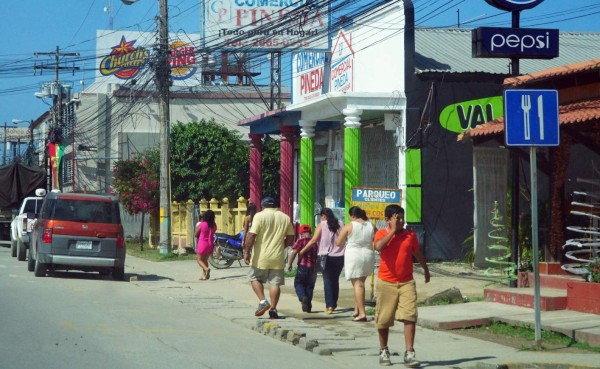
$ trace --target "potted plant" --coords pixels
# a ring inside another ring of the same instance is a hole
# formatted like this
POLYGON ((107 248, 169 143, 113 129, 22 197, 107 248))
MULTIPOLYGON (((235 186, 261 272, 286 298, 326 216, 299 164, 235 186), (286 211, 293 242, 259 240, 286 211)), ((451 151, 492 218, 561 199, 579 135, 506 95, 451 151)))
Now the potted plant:
POLYGON ((585 267, 589 272, 585 277, 588 282, 600 283, 600 258, 596 258, 590 263, 585 266, 585 267))

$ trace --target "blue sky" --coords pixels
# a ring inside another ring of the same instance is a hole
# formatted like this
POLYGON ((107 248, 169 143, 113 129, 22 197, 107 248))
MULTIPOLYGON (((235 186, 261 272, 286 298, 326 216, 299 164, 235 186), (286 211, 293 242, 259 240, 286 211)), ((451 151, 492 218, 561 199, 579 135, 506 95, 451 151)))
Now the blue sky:
MULTIPOLYGON (((72 84, 75 92, 80 92, 82 85, 93 83, 96 29, 109 29, 109 13, 113 19, 113 30, 152 31, 154 27, 154 18, 158 13, 158 0, 140 0, 128 7, 118 0, 1 0, 0 5, 1 16, 0 32, 3 36, 0 40, 0 126, 7 122, 10 126, 13 119, 34 120, 50 108, 51 100, 38 99, 33 94, 39 90, 40 83, 54 80, 54 71, 45 69, 41 76, 39 71, 34 75, 33 64, 51 61, 48 56, 35 57, 34 52, 54 52, 58 45, 61 52, 80 52, 75 65, 82 70, 75 73, 61 73, 60 81, 72 84), (104 10, 111 6, 112 12, 104 10)), ((417 26, 457 26, 458 18, 463 28, 472 28, 483 26, 511 27, 511 15, 489 5, 483 0, 414 0, 417 26)), ((600 0, 546 0, 535 8, 521 13, 521 27, 556 28, 565 31, 600 32, 600 0)), ((188 33, 200 33, 200 8, 198 0, 169 0, 169 23, 171 32, 183 30, 188 33)))

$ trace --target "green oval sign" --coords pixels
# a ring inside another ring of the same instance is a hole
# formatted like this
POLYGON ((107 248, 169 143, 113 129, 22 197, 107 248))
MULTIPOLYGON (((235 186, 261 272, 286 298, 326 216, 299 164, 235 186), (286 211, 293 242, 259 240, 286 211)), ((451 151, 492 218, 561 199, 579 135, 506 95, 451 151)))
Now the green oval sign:
POLYGON ((503 100, 502 96, 494 96, 485 98, 467 101, 458 103, 445 107, 440 114, 439 120, 442 127, 449 131, 457 133, 462 133, 466 130, 474 128, 478 125, 485 123, 503 116, 503 100))

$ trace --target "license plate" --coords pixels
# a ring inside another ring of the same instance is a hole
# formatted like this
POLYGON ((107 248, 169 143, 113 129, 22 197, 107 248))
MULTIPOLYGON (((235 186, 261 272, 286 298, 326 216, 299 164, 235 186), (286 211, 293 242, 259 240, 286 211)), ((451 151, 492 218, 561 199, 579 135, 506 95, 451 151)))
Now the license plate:
POLYGON ((92 241, 76 241, 76 249, 83 250, 91 250, 92 248, 92 241))

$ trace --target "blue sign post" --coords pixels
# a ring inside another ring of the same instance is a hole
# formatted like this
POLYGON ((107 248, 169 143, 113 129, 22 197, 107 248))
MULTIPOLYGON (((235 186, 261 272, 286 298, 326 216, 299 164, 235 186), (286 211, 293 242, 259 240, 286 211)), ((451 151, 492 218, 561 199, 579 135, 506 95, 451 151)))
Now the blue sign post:
POLYGON ((557 90, 512 89, 514 90, 505 90, 504 94, 505 114, 505 134, 507 146, 559 146, 559 124, 558 101, 558 94, 557 90))
POLYGON ((538 233, 538 202, 537 165, 536 146, 559 146, 559 128, 558 95, 557 90, 513 89, 515 90, 505 90, 504 96, 505 112, 505 134, 507 146, 530 146, 531 209, 532 239, 532 246, 534 258, 534 279, 535 339, 537 347, 541 347, 541 328, 539 258, 538 233))

